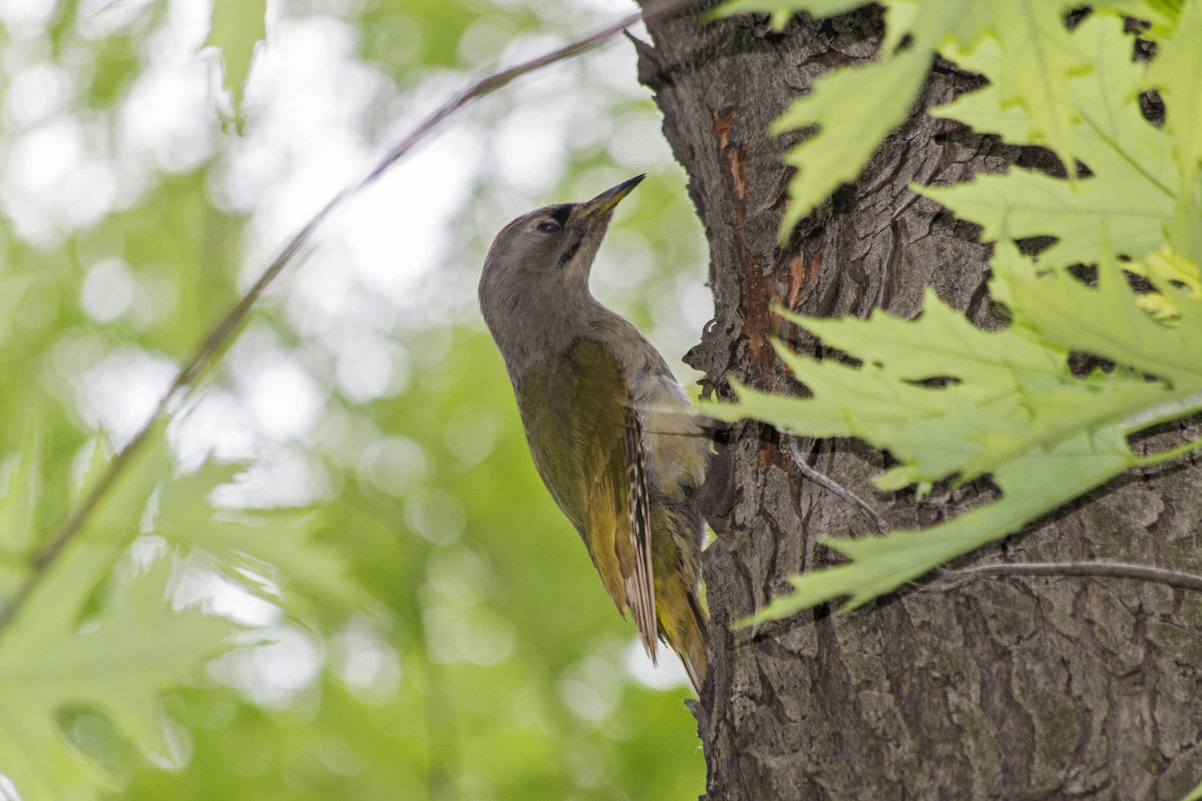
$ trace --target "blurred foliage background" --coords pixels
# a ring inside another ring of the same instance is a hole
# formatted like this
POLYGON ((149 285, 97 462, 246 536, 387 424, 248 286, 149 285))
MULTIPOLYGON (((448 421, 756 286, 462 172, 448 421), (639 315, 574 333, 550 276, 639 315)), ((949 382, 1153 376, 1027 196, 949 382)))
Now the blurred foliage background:
MULTIPOLYGON (((276 285, 227 354, 178 409, 0 635, 0 798, 515 799, 689 798, 702 793, 705 776, 683 674, 666 651, 653 671, 602 589, 582 545, 533 472, 501 360, 477 316, 474 285, 491 236, 513 216, 544 203, 586 198, 640 171, 651 176, 620 209, 594 272, 594 293, 645 329, 689 387, 696 378, 677 362, 711 314, 702 237, 627 42, 620 39, 485 100, 338 213, 276 285)), ((554 47, 634 7, 617 0, 218 0, 216 9, 194 0, 0 0, 0 256, 0 466, 0 601, 8 601, 95 476, 147 419, 180 365, 288 237, 338 190, 362 176, 387 145, 471 78, 554 47)))

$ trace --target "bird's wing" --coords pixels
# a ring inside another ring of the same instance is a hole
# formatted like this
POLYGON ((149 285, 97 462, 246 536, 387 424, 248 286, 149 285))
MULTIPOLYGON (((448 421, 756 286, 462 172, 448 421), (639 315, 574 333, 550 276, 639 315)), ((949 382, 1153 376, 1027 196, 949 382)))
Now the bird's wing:
POLYGON ((519 389, 523 419, 534 462, 555 500, 580 531, 603 583, 621 613, 629 607, 645 648, 654 660, 658 631, 651 558, 650 505, 639 415, 631 403, 628 381, 614 355, 607 348, 591 340, 579 340, 555 361, 524 376, 519 389))
POLYGON ((639 412, 628 401, 625 405, 625 425, 623 445, 626 473, 626 483, 630 541, 633 551, 634 563, 632 573, 626 575, 626 590, 632 613, 643 644, 653 664, 656 662, 656 645, 658 632, 652 564, 652 536, 650 502, 639 412))

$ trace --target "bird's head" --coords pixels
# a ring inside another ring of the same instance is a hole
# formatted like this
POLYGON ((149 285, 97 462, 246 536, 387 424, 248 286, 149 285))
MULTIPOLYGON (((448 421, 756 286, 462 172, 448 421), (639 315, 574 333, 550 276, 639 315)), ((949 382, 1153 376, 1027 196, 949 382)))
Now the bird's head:
POLYGON ((581 293, 587 297, 587 284, 591 267, 617 203, 627 196, 645 176, 639 175, 605 191, 588 201, 547 206, 524 214, 505 226, 496 237, 486 257, 479 289, 480 301, 486 317, 495 306, 554 299, 569 300, 581 293))

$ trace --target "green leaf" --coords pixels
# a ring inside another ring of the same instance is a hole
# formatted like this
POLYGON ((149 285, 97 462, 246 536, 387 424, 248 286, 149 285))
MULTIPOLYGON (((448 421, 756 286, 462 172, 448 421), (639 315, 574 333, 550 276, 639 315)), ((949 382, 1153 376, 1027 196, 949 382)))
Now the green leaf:
POLYGON ((1073 166, 1076 152, 1073 131, 1077 110, 1073 103, 1068 84, 1069 75, 1089 72, 1094 66, 1081 55, 1064 25, 1059 5, 1042 0, 1012 0, 994 4, 993 31, 1002 45, 1002 69, 995 75, 988 76, 1000 94, 1002 108, 1017 103, 1026 110, 1034 137, 1051 148, 1066 166, 1073 166))
POLYGON ((1172 139, 1178 167, 1184 176, 1196 175, 1202 155, 1202 41, 1197 33, 1202 29, 1202 4, 1195 2, 1184 5, 1175 35, 1162 42, 1147 74, 1147 86, 1158 89, 1166 102, 1165 130, 1172 139))
POLYGON ((1188 390, 1202 379, 1202 362, 1198 357, 1198 342, 1202 341, 1202 301, 1183 290, 1167 285, 1163 288, 1180 310, 1179 325, 1169 327, 1141 310, 1113 258, 1104 258, 1099 266, 1097 289, 1087 287, 1061 270, 1039 275, 1030 260, 1020 256, 1012 246, 1002 244, 994 261, 995 283, 1004 284, 1003 293, 1022 324, 1035 330, 1042 341, 1104 357, 1139 372, 1161 377, 1178 390, 1188 390))
POLYGON ((106 777, 95 765, 79 760, 54 726, 55 715, 66 706, 85 704, 102 709, 123 730, 151 749, 167 755, 171 749, 163 738, 158 700, 162 693, 187 679, 202 659, 219 651, 238 628, 229 621, 205 616, 195 611, 174 613, 164 599, 171 568, 164 560, 148 573, 135 577, 123 597, 103 612, 95 629, 81 634, 77 618, 78 610, 99 577, 97 569, 110 563, 111 554, 108 547, 76 544, 53 564, 51 573, 4 636, 0 650, 0 687, 4 687, 5 713, 0 719, 0 771, 12 780, 26 801, 39 801, 70 797, 91 797, 95 789, 106 786, 106 777))
POLYGON ((843 609, 852 609, 921 576, 945 562, 1017 530, 1028 521, 1046 513, 1125 469, 1131 462, 1124 439, 1113 429, 1097 434, 1082 434, 1051 450, 1012 463, 999 470, 994 479, 1003 490, 1003 499, 922 531, 895 531, 885 536, 859 539, 831 538, 823 542, 851 558, 851 563, 788 577, 797 590, 793 595, 779 597, 738 624, 747 625, 783 617, 838 597, 850 596, 843 609), (1055 495, 1048 494, 1048 486, 1056 487, 1055 495))
MULTIPOLYGON (((77 547, 80 541, 96 544, 107 554, 108 562, 95 568, 97 579, 82 589, 89 594, 109 570, 127 544, 140 532, 143 515, 152 492, 171 469, 161 422, 147 436, 141 447, 129 456, 123 469, 116 475, 67 541, 66 550, 77 547)), ((35 550, 46 548, 61 536, 67 525, 75 525, 74 516, 96 488, 109 481, 108 475, 112 465, 97 442, 79 492, 74 495, 70 513, 64 514, 58 529, 39 533, 35 528, 36 487, 40 479, 37 461, 42 451, 32 444, 36 441, 31 432, 30 441, 11 480, 9 490, 0 505, 0 522, 7 527, 0 539, 0 589, 6 590, 1 602, 8 603, 8 595, 35 567, 35 550)), ((27 608, 19 611, 15 620, 30 614, 27 608)), ((0 629, 0 651, 5 637, 0 629)))
POLYGON ((39 476, 37 468, 37 455, 40 451, 37 433, 38 427, 29 420, 25 446, 13 462, 11 471, 7 477, 7 489, 0 501, 0 604, 5 603, 26 575, 34 548, 37 533, 35 516, 39 476))
POLYGON ((12 334, 13 327, 20 309, 34 285, 33 276, 23 273, 11 271, 0 272, 0 342, 6 342, 12 334))
POLYGON ((985 241, 1006 237, 1023 238, 1044 235, 1056 236, 1059 240, 1041 254, 1044 263, 1057 266, 1096 261, 1101 255, 1101 242, 1108 239, 1119 253, 1142 255, 1160 246, 1162 226, 1175 217, 1173 198, 1129 171, 1115 170, 1073 183, 1013 168, 1008 176, 979 175, 974 181, 947 188, 914 186, 914 190, 952 209, 960 218, 981 224, 985 241))
POLYGON ((842 184, 854 180, 884 137, 905 119, 926 76, 930 61, 929 53, 913 48, 891 58, 852 69, 841 69, 826 74, 815 83, 811 94, 800 98, 772 124, 770 133, 777 134, 818 124, 818 132, 789 151, 784 158, 785 163, 797 168, 789 184, 790 201, 782 220, 779 236, 782 243, 798 223, 842 184))
POLYGON ((1178 27, 1184 0, 1099 0, 1089 4, 1095 13, 1107 11, 1121 17, 1148 22, 1152 27, 1141 33, 1141 37, 1159 41, 1178 27))
POLYGON ((830 345, 844 351, 855 350, 864 353, 889 353, 889 358, 878 365, 886 376, 909 381, 920 381, 940 375, 953 375, 964 379, 991 379, 1009 370, 1020 369, 1059 376, 1063 371, 1065 354, 1019 336, 1008 336, 982 330, 967 320, 964 315, 944 302, 930 286, 924 293, 923 311, 919 317, 909 320, 876 310, 868 321, 848 316, 836 321, 784 312, 786 319, 810 329, 830 345))
POLYGON ((722 419, 758 418, 788 432, 815 437, 854 436, 887 450, 902 463, 876 480, 888 489, 954 477, 961 481, 991 473, 1002 499, 923 532, 898 531, 882 538, 832 539, 825 542, 851 558, 851 563, 791 578, 798 592, 760 611, 750 622, 766 620, 846 594, 856 606, 925 573, 945 561, 1008 534, 1139 462, 1125 445, 1127 436, 1148 426, 1202 410, 1202 367, 1195 343, 1202 340, 1202 298, 1164 282, 1157 286, 1180 310, 1173 326, 1144 313, 1113 258, 1102 261, 1096 289, 1059 270, 1041 271, 1010 242, 1002 242, 995 253, 991 291, 1010 306, 1014 323, 1000 332, 981 331, 928 290, 923 315, 908 322, 876 310, 869 319, 813 319, 787 315, 834 347, 866 361, 859 368, 831 359, 819 361, 792 353, 781 343, 775 343, 782 360, 813 394, 808 398, 787 398, 759 392, 733 382, 740 401, 734 405, 705 404, 706 412, 722 419), (1117 361, 1115 371, 1078 378, 1067 369, 1067 355, 1077 350, 1117 361))
POLYGON ((1172 249, 1197 264, 1202 264, 1202 171, 1194 174, 1192 183, 1186 182, 1175 208, 1174 217, 1166 227, 1166 239, 1172 249))
POLYGON ((7 477, 7 489, 0 501, 0 569, 4 569, 5 563, 18 562, 28 558, 36 538, 35 519, 38 481, 37 456, 41 451, 39 444, 38 425, 31 419, 27 424, 27 435, 22 451, 13 459, 12 471, 7 477))
MULTIPOLYGON (((885 136, 905 120, 924 81, 935 50, 963 63, 993 59, 996 68, 987 73, 1001 109, 1021 109, 1026 137, 1050 147, 1067 164, 1072 165, 1077 154, 1074 128, 1078 112, 1072 102, 1069 78, 1091 72, 1093 65, 1082 54, 1061 19, 1061 4, 1029 0, 1014 2, 915 2, 911 0, 885 1, 887 28, 879 61, 867 66, 832 71, 815 82, 812 93, 797 100, 771 127, 772 134, 818 125, 818 132, 789 151, 783 161, 797 169, 789 186, 791 200, 783 217, 779 237, 783 243, 796 224, 842 184, 856 179, 885 136), (908 35, 911 40, 905 50, 896 50, 908 35), (974 56, 982 48, 986 55, 974 56)), ((779 26, 792 11, 805 10, 817 16, 850 11, 852 3, 761 2, 737 0, 718 9, 724 15, 748 11, 772 11, 779 26)))
MULTIPOLYGON (((150 494, 170 471, 162 425, 157 425, 108 487, 76 533, 47 566, 43 578, 0 634, 0 687, 4 688, 5 710, 0 719, 0 771, 12 779, 26 801, 90 795, 106 782, 103 772, 77 758, 54 726, 55 715, 66 705, 91 704, 103 708, 127 730, 152 747, 162 746, 153 700, 163 683, 149 680, 170 673, 172 682, 186 677, 184 672, 169 669, 184 660, 194 666, 198 654, 193 640, 178 632, 165 630, 168 611, 161 598, 168 571, 161 569, 153 586, 135 581, 125 602, 100 612, 98 632, 80 634, 80 613, 94 608, 98 586, 113 584, 113 566, 138 532, 150 494), (157 594, 152 605, 146 603, 148 593, 157 594)), ((97 455, 84 482, 83 497, 105 482, 111 464, 97 455)), ((10 489, 23 493, 36 471, 31 448, 10 489)), ((38 568, 27 557, 7 565, 16 582, 38 568)), ((4 514, 24 516, 15 498, 4 514)), ((206 622, 192 629, 201 636, 211 629, 206 622)), ((222 621, 222 632, 229 633, 231 624, 222 621)))
MULTIPOLYGON (((152 521, 145 513, 149 499, 171 470, 161 423, 123 463, 123 468, 109 484, 113 464, 96 447, 77 502, 84 504, 98 486, 106 488, 72 540, 51 561, 40 583, 0 636, 0 685, 9 699, 0 726, 0 771, 12 779, 26 800, 89 796, 109 784, 105 772, 72 749, 54 723, 60 712, 83 705, 106 714, 124 735, 130 736, 147 749, 165 754, 171 751, 163 736, 157 699, 164 692, 188 678, 199 662, 223 649, 238 625, 192 611, 174 612, 168 602, 172 559, 161 558, 150 572, 125 581, 115 568, 130 541, 153 523, 153 531, 209 554, 208 563, 252 589, 260 589, 246 572, 269 573, 280 585, 297 585, 349 603, 357 597, 338 559, 310 540, 313 515, 272 511, 240 524, 216 519, 206 498, 213 488, 232 479, 241 466, 206 465, 194 474, 163 484, 152 521), (81 630, 81 615, 87 615, 88 626, 81 630)), ((0 503, 0 521, 16 525, 6 530, 6 544, 31 546, 28 535, 15 539, 7 531, 31 531, 36 448, 29 446, 11 477, 9 491, 0 503)), ((26 552, 5 563, 17 582, 33 567, 26 552)))
MULTIPOLYGON (((105 490, 85 520, 83 532, 78 537, 107 543, 126 544, 141 532, 144 513, 151 494, 160 483, 171 476, 171 466, 165 433, 165 421, 159 420, 148 434, 139 448, 127 457, 127 462, 114 477, 112 485, 105 490)), ((96 489, 107 481, 113 463, 105 458, 99 444, 82 483, 79 504, 85 502, 96 489)))
POLYGON ((245 84, 257 43, 265 38, 266 0, 214 0, 210 31, 204 46, 218 47, 222 55, 225 86, 232 96, 236 119, 240 118, 245 84))
POLYGON ((1122 266, 1124 270, 1150 278, 1155 278, 1180 284, 1192 296, 1202 295, 1202 274, 1197 263, 1179 254, 1167 244, 1158 251, 1148 254, 1142 261, 1125 263, 1122 266))
MULTIPOLYGON (((980 175, 973 181, 950 187, 914 187, 917 191, 949 207, 961 218, 983 225, 985 240, 1049 235, 1058 240, 1041 254, 1041 264, 1058 266, 1099 260, 1105 242, 1117 252, 1137 258, 1161 246, 1164 226, 1176 217, 1178 204, 1174 164, 1166 136, 1148 123, 1139 110, 1137 89, 1143 80, 1142 67, 1130 62, 1131 39, 1122 33, 1120 20, 1094 16, 1082 23, 1073 38, 1082 51, 1089 52, 1097 67, 1068 81, 1075 115, 1072 146, 1094 175, 1071 182, 1015 168, 1006 176, 980 175)), ((960 120, 978 130, 996 132, 1015 144, 1033 144, 1042 141, 1037 119, 1010 104, 998 85, 991 85, 934 110, 936 114, 960 120)), ((980 71, 993 81, 1002 81, 1010 67, 994 45, 984 44, 963 61, 966 68, 980 71)))
POLYGON ((362 590, 348 577, 343 558, 331 547, 313 538, 322 518, 313 510, 297 509, 213 512, 207 497, 215 487, 231 482, 244 465, 207 463, 199 471, 167 484, 160 495, 155 531, 182 546, 207 565, 252 594, 295 610, 297 606, 296 592, 303 593, 323 606, 335 604, 342 608, 352 607, 363 600, 362 590), (282 588, 282 596, 255 577, 267 578, 282 588))

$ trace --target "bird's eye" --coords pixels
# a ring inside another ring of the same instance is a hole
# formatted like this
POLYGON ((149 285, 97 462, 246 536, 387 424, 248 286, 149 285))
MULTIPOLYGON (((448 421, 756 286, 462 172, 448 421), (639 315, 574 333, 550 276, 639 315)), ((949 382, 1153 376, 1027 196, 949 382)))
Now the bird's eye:
POLYGON ((556 233, 562 230, 562 226, 559 222, 549 219, 538 222, 537 230, 544 233, 556 233))

